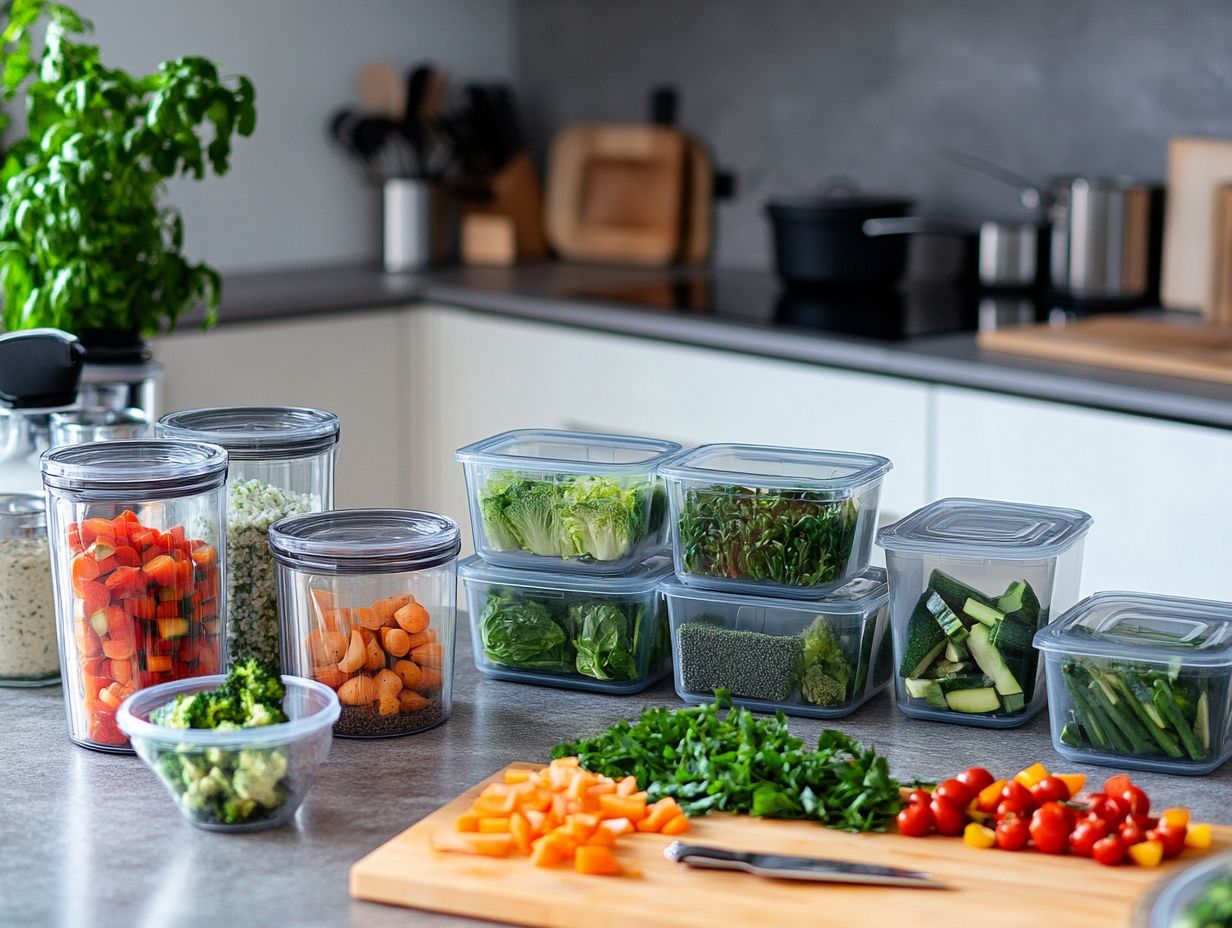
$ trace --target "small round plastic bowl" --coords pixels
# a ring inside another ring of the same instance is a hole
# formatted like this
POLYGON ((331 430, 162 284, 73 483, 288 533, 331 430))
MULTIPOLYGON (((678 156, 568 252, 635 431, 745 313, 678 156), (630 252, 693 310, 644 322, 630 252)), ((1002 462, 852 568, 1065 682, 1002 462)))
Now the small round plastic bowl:
POLYGON ((173 729, 150 723, 148 715, 180 694, 218 688, 226 679, 225 675, 209 675, 161 684, 134 693, 121 704, 116 714, 117 723, 143 761, 161 778, 185 818, 198 827, 214 831, 237 832, 256 831, 280 826, 293 819, 331 745, 333 726, 341 709, 335 692, 322 684, 295 676, 282 676, 287 693, 282 705, 290 721, 273 725, 237 730, 173 729))

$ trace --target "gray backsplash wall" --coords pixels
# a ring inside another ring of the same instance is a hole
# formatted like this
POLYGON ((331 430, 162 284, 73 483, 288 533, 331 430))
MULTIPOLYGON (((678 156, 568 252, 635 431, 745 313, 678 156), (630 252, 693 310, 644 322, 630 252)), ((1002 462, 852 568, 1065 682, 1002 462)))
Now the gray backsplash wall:
POLYGON ((646 116, 648 89, 657 83, 674 83, 682 93, 681 123, 709 142, 720 163, 738 175, 738 197, 719 209, 718 259, 728 265, 767 266, 770 240, 762 204, 773 195, 814 191, 828 175, 851 174, 868 190, 912 193, 933 211, 1012 216, 1020 208, 1013 190, 948 162, 940 152, 946 146, 978 153, 1036 179, 1057 173, 1128 173, 1163 178, 1168 137, 1179 134, 1232 136, 1232 3, 1227 0, 684 0, 519 0, 516 18, 516 71, 527 122, 540 153, 554 130, 575 121, 638 121, 646 116))

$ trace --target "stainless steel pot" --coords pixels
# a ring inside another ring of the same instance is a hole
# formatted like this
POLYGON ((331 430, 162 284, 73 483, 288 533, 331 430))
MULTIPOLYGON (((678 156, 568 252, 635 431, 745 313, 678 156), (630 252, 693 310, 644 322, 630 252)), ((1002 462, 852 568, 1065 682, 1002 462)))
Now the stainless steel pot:
POLYGON ((976 239, 977 251, 976 265, 980 284, 988 289, 1031 289, 1040 279, 1040 247, 1041 227, 1036 222, 1016 220, 988 220, 978 223, 966 220, 931 217, 905 217, 893 219, 872 219, 865 222, 863 228, 866 235, 873 236, 934 233, 971 236, 976 239))

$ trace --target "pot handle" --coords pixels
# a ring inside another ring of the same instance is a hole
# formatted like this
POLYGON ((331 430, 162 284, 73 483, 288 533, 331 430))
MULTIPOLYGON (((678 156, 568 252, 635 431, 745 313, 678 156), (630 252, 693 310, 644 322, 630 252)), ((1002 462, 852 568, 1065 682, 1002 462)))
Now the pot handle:
POLYGON ((970 223, 956 219, 908 216, 867 219, 861 227, 866 236, 873 237, 927 233, 956 234, 973 234, 976 230, 970 223))

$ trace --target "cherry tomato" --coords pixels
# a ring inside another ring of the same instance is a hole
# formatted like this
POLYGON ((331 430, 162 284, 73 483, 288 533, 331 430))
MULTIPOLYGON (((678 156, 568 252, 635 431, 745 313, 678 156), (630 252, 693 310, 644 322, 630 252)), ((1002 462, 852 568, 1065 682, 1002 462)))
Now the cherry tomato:
POLYGON ((1037 849, 1044 853, 1055 854, 1064 853, 1068 845, 1070 826, 1069 818, 1064 809, 1059 803, 1049 802, 1034 812, 1030 822, 1029 833, 1037 849))
POLYGON ((943 835, 955 836, 962 833, 966 823, 966 816, 961 805, 943 796, 934 796, 929 806, 931 811, 936 831, 943 835))
POLYGON ((1153 829, 1158 825, 1159 819, 1153 816, 1147 815, 1136 815, 1131 818, 1143 832, 1153 829))
POLYGON ((1125 808, 1120 800, 1102 793, 1097 793, 1089 796, 1089 812, 1103 819, 1111 824, 1118 824, 1125 819, 1125 808))
POLYGON ((996 827, 995 832, 997 847, 1004 850, 1017 851, 1025 847, 1030 837, 1029 824, 1026 819, 1018 817, 1010 817, 999 822, 996 827))
POLYGON ((1019 818, 1026 817, 1028 813, 1027 809, 1018 801, 1010 799, 1002 799, 995 809, 994 817, 999 821, 1003 819, 1012 818, 1019 818))
POLYGON ((1118 832, 1123 842, 1127 847, 1139 843, 1144 840, 1144 832, 1136 822, 1131 819, 1127 819, 1121 824, 1118 832))
POLYGON ((1116 794, 1128 813, 1133 816, 1150 814, 1150 800, 1146 792, 1136 786, 1130 785, 1119 794, 1116 794))
POLYGON ((1126 853, 1126 847, 1118 835, 1112 833, 1096 842, 1092 848, 1092 856, 1098 863, 1108 866, 1118 865, 1124 858, 1126 853))
POLYGON ((1079 856, 1088 857, 1092 855, 1093 844, 1107 836, 1108 832, 1108 825, 1100 819, 1088 819, 1079 821, 1069 836, 1068 843, 1070 851, 1079 856))
POLYGON ((907 803, 910 805, 915 805, 922 804, 926 805, 931 801, 932 795, 929 791, 921 789, 914 789, 908 794, 907 803))
POLYGON ((1002 799, 1016 801, 1024 811, 1029 811, 1035 807, 1035 803, 1029 789, 1016 780, 1010 780, 1002 789, 1001 793, 1002 799))
POLYGON ((1124 791, 1133 785, 1128 775, 1122 774, 1118 774, 1106 779, 1103 790, 1106 795, 1119 798, 1124 791))
POLYGON ((978 793, 995 781, 993 774, 983 767, 971 767, 957 775, 956 779, 968 786, 974 795, 978 793))
POLYGON ((923 837, 928 835, 933 831, 934 823, 932 812, 927 803, 912 803, 899 812, 896 819, 900 833, 912 837, 923 837))
POLYGON ((1179 855, 1184 848, 1187 827, 1183 826, 1172 827, 1161 822, 1157 827, 1145 833, 1146 840, 1157 840, 1163 845, 1163 855, 1165 859, 1170 859, 1179 855))
POLYGON ((1064 781, 1054 776, 1047 776, 1034 785, 1030 790, 1033 798, 1037 805, 1042 805, 1047 802, 1056 801, 1066 801, 1071 798, 1069 788, 1064 781))
POLYGON ((950 778, 941 783, 934 792, 934 797, 943 797, 951 800, 961 807, 965 807, 975 796, 975 792, 966 784, 956 778, 950 778))

